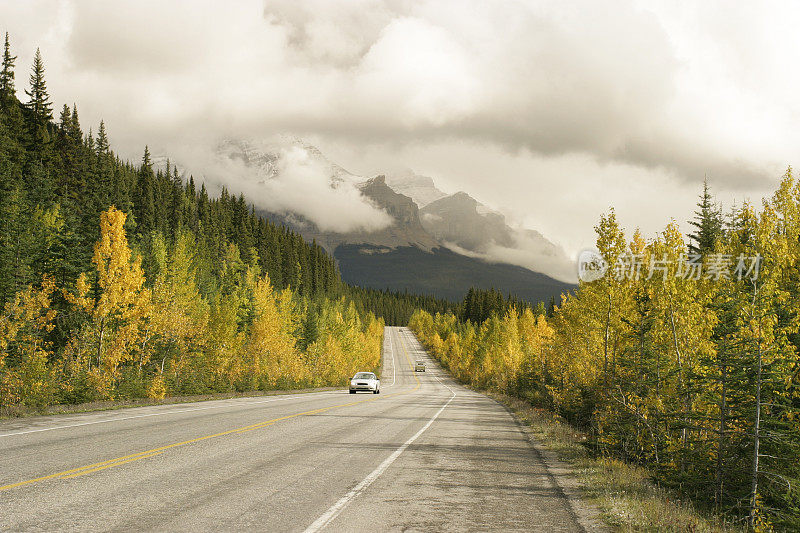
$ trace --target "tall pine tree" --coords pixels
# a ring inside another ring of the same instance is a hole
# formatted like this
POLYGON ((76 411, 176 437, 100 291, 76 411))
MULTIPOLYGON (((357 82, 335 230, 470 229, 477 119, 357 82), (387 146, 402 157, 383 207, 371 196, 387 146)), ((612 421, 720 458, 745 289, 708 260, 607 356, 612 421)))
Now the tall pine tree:
POLYGON ((107 154, 109 150, 109 143, 105 126, 103 120, 101 120, 99 127, 97 138, 95 144, 95 150, 98 156, 101 155, 107 154))
POLYGON ((27 106, 35 117, 40 123, 44 123, 52 118, 52 104, 50 101, 46 86, 44 65, 40 51, 37 47, 30 77, 30 89, 25 91, 29 98, 27 106))
POLYGON ((14 71, 14 67, 16 56, 11 55, 9 35, 6 31, 2 64, 2 70, 0 70, 0 90, 3 96, 13 96, 15 89, 15 85, 14 80, 15 76, 14 71))
POLYGON ((720 207, 714 202, 710 190, 706 177, 703 184, 703 192, 697 205, 699 210, 695 212, 695 218, 689 222, 696 230, 688 236, 690 240, 689 249, 691 254, 705 255, 713 251, 716 240, 722 235, 723 229, 723 219, 720 207))

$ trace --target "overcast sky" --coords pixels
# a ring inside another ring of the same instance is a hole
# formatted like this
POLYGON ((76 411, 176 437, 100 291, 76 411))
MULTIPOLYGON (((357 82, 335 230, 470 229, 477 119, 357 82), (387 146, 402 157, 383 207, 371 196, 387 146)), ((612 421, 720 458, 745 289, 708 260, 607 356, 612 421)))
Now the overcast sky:
POLYGON ((41 47, 51 95, 57 106, 76 101, 84 128, 105 119, 114 148, 124 156, 138 159, 146 142, 154 152, 180 154, 225 137, 260 139, 286 133, 307 139, 348 170, 364 176, 405 166, 432 178, 447 192, 462 190, 554 240, 573 253, 593 243, 593 227, 602 213, 614 206, 628 230, 638 225, 650 237, 673 217, 682 223, 689 218, 705 174, 724 203, 769 195, 786 167, 795 162, 800 142, 798 84, 800 57, 800 10, 791 2, 678 2, 394 1, 265 1, 206 2, 4 1, 0 5, 0 20, 10 34, 17 60, 17 86, 24 90, 34 49, 41 47))

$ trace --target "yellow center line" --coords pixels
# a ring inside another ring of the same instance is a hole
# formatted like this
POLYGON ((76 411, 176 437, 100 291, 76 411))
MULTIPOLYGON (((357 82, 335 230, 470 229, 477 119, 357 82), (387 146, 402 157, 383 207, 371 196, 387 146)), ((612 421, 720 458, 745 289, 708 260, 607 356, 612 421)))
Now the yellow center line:
MULTIPOLYGON (((242 427, 166 445, 152 449, 64 471, 27 480, 0 486, 0 492, 26 485, 56 478, 66 479, 101 470, 110 467, 157 455, 166 450, 199 442, 218 437, 260 429, 284 420, 317 414, 338 408, 342 408, 368 402, 414 392, 420 388, 420 382, 415 374, 416 386, 412 389, 386 395, 382 398, 378 397, 310 410, 265 421, 242 427)), ((406 357, 413 371, 413 365, 403 342, 401 342, 406 357)))
POLYGON ((238 434, 263 428, 273 424, 273 422, 267 422, 254 427, 238 430, 234 433, 238 434))
POLYGON ((74 474, 62 476, 61 475, 60 479, 68 479, 77 477, 82 476, 86 474, 113 467, 128 463, 142 459, 159 455, 164 452, 158 452, 149 454, 136 457, 122 461, 115 462, 107 465, 82 471, 74 474))

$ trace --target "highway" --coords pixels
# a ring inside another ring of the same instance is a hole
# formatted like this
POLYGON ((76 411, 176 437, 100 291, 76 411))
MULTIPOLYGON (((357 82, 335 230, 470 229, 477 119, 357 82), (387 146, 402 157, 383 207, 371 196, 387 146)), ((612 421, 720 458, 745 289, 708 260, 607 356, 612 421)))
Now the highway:
POLYGON ((346 390, 145 407, 78 414, 0 421, 0 530, 5 531, 449 531, 583 531, 587 529, 520 427, 503 407, 490 398, 456 384, 428 356, 408 329, 386 328, 381 394, 350 395, 346 390), (415 359, 426 359, 428 372, 416 374, 411 366, 415 359))

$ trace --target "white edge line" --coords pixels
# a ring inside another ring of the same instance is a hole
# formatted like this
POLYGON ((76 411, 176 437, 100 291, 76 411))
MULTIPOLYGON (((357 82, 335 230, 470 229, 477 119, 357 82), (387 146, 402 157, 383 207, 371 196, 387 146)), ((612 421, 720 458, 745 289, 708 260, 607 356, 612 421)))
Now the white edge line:
POLYGON ((156 413, 152 413, 102 420, 92 421, 68 425, 27 430, 17 432, 0 434, 0 438, 47 431, 77 427, 96 424, 114 422, 154 416, 161 416, 180 413, 239 406, 251 405, 314 396, 322 394, 330 394, 339 392, 341 391, 323 391, 316 393, 307 393, 266 400, 254 401, 240 401, 233 404, 227 403, 227 404, 195 408, 191 409, 173 410, 166 412, 156 413))
POLYGON ((435 378, 445 387, 451 392, 454 397, 456 394, 438 375, 434 374, 433 375, 434 379, 435 378))
POLYGON ((404 443, 388 457, 373 471, 358 484, 332 506, 304 531, 307 533, 315 533, 323 529, 344 510, 347 505, 377 479, 404 451, 411 444, 429 428, 436 419, 457 395, 448 387, 452 394, 448 400, 419 431, 404 443))

